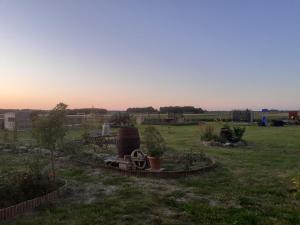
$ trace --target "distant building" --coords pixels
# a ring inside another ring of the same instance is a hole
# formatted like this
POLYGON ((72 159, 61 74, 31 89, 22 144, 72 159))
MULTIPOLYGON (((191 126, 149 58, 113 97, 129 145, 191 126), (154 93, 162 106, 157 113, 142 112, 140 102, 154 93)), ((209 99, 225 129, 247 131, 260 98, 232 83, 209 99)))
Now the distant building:
MULTIPOLYGON (((28 110, 17 110, 19 111, 8 112, 0 115, 0 129, 5 129, 11 131, 12 131, 16 128, 19 131, 31 130, 32 128, 32 119, 34 115, 34 111, 28 110)), ((104 121, 108 120, 108 116, 104 115, 86 114, 77 114, 73 115, 67 115, 66 118, 66 126, 70 127, 71 128, 76 128, 81 126, 85 123, 96 126, 100 126, 104 121)), ((36 117, 43 117, 48 116, 48 114, 36 114, 36 117)))
POLYGON ((3 129, 4 129, 4 114, 0 114, 0 130, 3 129))
POLYGON ((8 112, 4 114, 4 129, 11 131, 13 131, 15 128, 16 123, 15 120, 15 116, 16 118, 15 112, 8 112))
POLYGON ((84 121, 85 121, 86 117, 83 113, 82 115, 80 114, 78 115, 67 115, 66 118, 66 125, 69 127, 77 127, 81 126, 84 121))
POLYGON ((13 131, 15 128, 20 131, 32 129, 31 111, 27 110, 29 111, 24 111, 8 112, 4 114, 3 119, 3 128, 10 131, 13 131))
POLYGON ((66 124, 68 127, 72 127, 74 128, 82 126, 83 124, 87 124, 93 126, 98 126, 100 129, 100 124, 104 123, 106 121, 110 118, 105 115, 95 114, 76 114, 74 115, 67 115, 66 118, 66 124))
POLYGON ((232 113, 232 120, 235 122, 253 122, 253 119, 254 115, 253 111, 246 109, 248 110, 233 110, 232 113))
POLYGON ((16 115, 15 117, 17 130, 24 131, 24 130, 28 130, 32 129, 32 111, 30 110, 20 110, 22 111, 18 111, 14 114, 16 115))

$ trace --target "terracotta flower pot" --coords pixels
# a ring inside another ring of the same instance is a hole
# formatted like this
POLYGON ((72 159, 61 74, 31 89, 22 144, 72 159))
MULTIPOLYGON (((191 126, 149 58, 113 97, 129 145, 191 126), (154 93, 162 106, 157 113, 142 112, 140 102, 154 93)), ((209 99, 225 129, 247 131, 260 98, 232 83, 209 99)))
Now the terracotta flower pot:
POLYGON ((148 156, 149 161, 151 169, 152 170, 160 170, 161 166, 161 162, 160 158, 148 156))

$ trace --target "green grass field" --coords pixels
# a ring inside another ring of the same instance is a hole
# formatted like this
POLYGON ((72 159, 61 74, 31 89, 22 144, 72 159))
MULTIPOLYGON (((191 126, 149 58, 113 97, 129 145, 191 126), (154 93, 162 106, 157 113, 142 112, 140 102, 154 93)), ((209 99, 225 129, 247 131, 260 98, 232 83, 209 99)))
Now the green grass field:
MULTIPOLYGON (((226 149, 217 147, 207 147, 200 144, 200 128, 196 126, 158 126, 171 150, 181 152, 190 150, 204 152, 217 160, 217 168, 207 173, 186 178, 172 179, 158 179, 125 177, 86 166, 74 165, 66 161, 58 161, 59 175, 67 180, 73 191, 55 203, 47 206, 42 207, 33 213, 29 213, 14 220, 8 221, 2 224, 17 225, 46 225, 50 224, 83 225, 97 224, 101 225, 150 224, 156 225, 163 224, 191 225, 208 224, 252 225, 256 224, 269 225, 300 224, 300 187, 294 181, 300 180, 300 126, 290 126, 281 128, 267 127, 247 126, 245 138, 249 145, 247 147, 226 149)), ((0 153, 0 168, 23 167, 28 156, 0 153)), ((72 138, 78 136, 77 132, 72 132, 68 137, 72 138)), ((29 138, 30 134, 23 134, 19 137, 29 138)), ((217 128, 221 124, 214 124, 217 128)), ((140 127, 141 134, 144 127, 140 127)))
MULTIPOLYGON (((218 120, 224 120, 229 121, 227 120, 232 120, 232 112, 230 111, 218 111, 216 112, 207 112, 200 114, 184 114, 184 118, 187 120, 207 120, 211 121, 218 120)), ((267 116, 268 120, 287 120, 288 118, 288 112, 270 112, 263 115, 267 116)), ((167 114, 151 114, 149 115, 144 115, 145 118, 154 119, 163 118, 167 118, 167 114)), ((253 119, 256 121, 261 121, 262 115, 262 113, 254 110, 254 114, 253 119)))

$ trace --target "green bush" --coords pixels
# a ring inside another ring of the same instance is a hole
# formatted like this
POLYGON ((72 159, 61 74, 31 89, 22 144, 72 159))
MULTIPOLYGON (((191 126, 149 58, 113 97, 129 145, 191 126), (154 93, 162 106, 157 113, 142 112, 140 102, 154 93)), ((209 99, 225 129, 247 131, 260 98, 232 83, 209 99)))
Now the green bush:
POLYGON ((145 145, 149 155, 153 157, 161 157, 165 151, 166 148, 164 139, 163 138, 159 131, 154 127, 150 126, 151 127, 147 127, 144 132, 144 139, 145 145))
POLYGON ((82 152, 83 145, 81 143, 74 141, 70 141, 68 142, 64 142, 62 148, 65 153, 69 155, 72 155, 77 154, 81 152, 82 152))
POLYGON ((88 130, 84 130, 84 131, 81 136, 82 139, 85 144, 87 144, 89 141, 89 135, 90 137, 88 130))
POLYGON ((237 142, 241 141, 246 130, 246 128, 244 127, 233 127, 233 132, 234 140, 237 142))

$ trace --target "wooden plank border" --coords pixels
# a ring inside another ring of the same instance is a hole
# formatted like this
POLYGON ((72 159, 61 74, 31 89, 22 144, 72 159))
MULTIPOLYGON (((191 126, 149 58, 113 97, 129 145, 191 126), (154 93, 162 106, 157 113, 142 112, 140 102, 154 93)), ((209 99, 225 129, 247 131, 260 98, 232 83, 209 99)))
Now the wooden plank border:
POLYGON ((64 187, 65 189, 66 183, 64 180, 64 185, 52 192, 50 192, 42 196, 34 198, 35 199, 28 200, 9 207, 0 209, 0 220, 4 220, 11 219, 26 212, 30 211, 37 207, 41 205, 52 201, 58 198, 62 191, 64 187))

